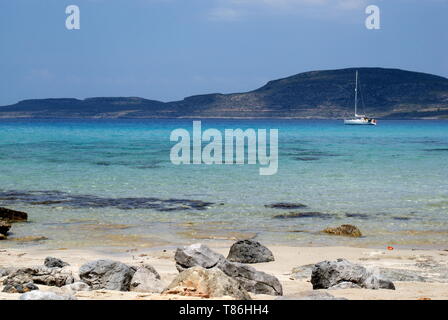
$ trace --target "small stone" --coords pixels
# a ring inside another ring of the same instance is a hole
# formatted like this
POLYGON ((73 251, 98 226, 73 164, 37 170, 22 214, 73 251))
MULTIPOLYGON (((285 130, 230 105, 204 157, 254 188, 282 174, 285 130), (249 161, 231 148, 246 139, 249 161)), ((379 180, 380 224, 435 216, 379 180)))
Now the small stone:
POLYGON ((247 263, 260 263, 274 261, 274 257, 272 252, 266 247, 261 244, 257 241, 253 240, 240 240, 233 244, 231 248, 228 255, 227 260, 234 262, 247 263))
POLYGON ((389 280, 380 278, 379 281, 379 288, 384 289, 395 290, 396 288, 393 282, 389 280))
POLYGON ((335 235, 343 236, 356 237, 362 237, 362 234, 360 230, 356 226, 350 225, 342 225, 338 227, 330 227, 323 230, 323 232, 328 234, 335 235))
POLYGON ((69 264, 65 262, 60 259, 52 257, 46 257, 44 263, 45 266, 49 268, 62 268, 66 266, 69 266, 69 264))

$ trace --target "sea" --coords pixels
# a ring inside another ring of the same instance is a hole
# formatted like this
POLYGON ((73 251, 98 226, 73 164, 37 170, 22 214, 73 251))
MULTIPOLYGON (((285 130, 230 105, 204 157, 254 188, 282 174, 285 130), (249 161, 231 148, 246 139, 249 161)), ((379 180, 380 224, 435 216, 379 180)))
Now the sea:
POLYGON ((170 141, 171 131, 180 128, 192 131, 192 119, 94 120, 15 120, 1 119, 0 124, 0 206, 27 212, 29 216, 28 222, 13 224, 8 240, 0 241, 0 247, 85 248, 115 250, 126 248, 154 248, 202 242, 253 238, 264 243, 294 246, 341 246, 448 249, 448 120, 402 121, 383 120, 376 126, 345 126, 341 120, 235 120, 201 119, 203 129, 277 129, 278 133, 278 173, 268 176, 259 175, 260 164, 211 165, 203 164, 177 165, 170 161, 170 152, 175 142, 170 141), (328 235, 321 230, 344 224, 356 225, 364 235, 359 238, 328 235), (302 204, 296 208, 277 208, 269 206, 276 203, 302 204))

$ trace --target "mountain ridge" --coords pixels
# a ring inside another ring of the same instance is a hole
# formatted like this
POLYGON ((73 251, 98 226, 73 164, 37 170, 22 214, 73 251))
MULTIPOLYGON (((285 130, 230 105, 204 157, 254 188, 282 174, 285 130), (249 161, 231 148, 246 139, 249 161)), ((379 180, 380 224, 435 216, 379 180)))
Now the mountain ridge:
POLYGON ((224 94, 220 93, 203 94, 190 96, 178 101, 165 102, 137 97, 95 97, 83 99, 67 98, 29 99, 20 101, 15 104, 0 107, 0 118, 283 118, 306 119, 339 119, 353 115, 355 73, 358 69, 360 76, 360 111, 373 117, 387 119, 448 119, 448 79, 443 77, 426 73, 387 68, 373 68, 362 67, 331 70, 310 71, 271 81, 257 89, 246 92, 224 94))

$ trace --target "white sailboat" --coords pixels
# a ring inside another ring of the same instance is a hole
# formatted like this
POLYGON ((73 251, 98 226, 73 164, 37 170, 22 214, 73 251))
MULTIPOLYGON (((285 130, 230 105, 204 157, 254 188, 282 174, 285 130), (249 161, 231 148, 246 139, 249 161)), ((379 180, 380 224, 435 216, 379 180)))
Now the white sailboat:
POLYGON ((344 124, 347 125, 377 125, 377 121, 376 120, 372 118, 368 118, 367 116, 363 115, 358 115, 357 112, 358 89, 358 69, 356 72, 356 76, 355 97, 355 117, 351 119, 348 119, 344 120, 344 124))

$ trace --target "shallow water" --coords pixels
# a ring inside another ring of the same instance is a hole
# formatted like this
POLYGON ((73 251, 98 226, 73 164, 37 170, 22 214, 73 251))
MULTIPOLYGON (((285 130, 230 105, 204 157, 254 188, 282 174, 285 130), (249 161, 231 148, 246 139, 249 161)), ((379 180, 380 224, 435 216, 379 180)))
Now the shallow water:
POLYGON ((259 176, 259 165, 173 165, 169 160, 171 130, 182 127, 191 130, 192 120, 97 120, 75 121, 47 120, 0 120, 0 206, 26 211, 30 216, 30 223, 14 224, 10 241, 1 242, 0 246, 23 245, 54 247, 148 247, 210 239, 223 239, 255 236, 262 241, 294 245, 340 245, 416 247, 420 248, 433 247, 444 248, 448 246, 448 161, 448 121, 381 121, 377 127, 344 126, 341 121, 255 120, 202 120, 203 129, 210 128, 272 128, 279 129, 279 172, 272 176, 259 176), (323 235, 319 230, 345 223, 356 224, 366 237, 355 239, 323 235), (307 208, 284 210, 264 207, 273 202, 298 202, 306 204, 307 208), (276 215, 291 212, 319 212, 315 216, 303 214, 293 219, 274 219, 276 215), (35 242, 18 242, 13 239, 31 235, 46 237, 50 240, 35 242))

